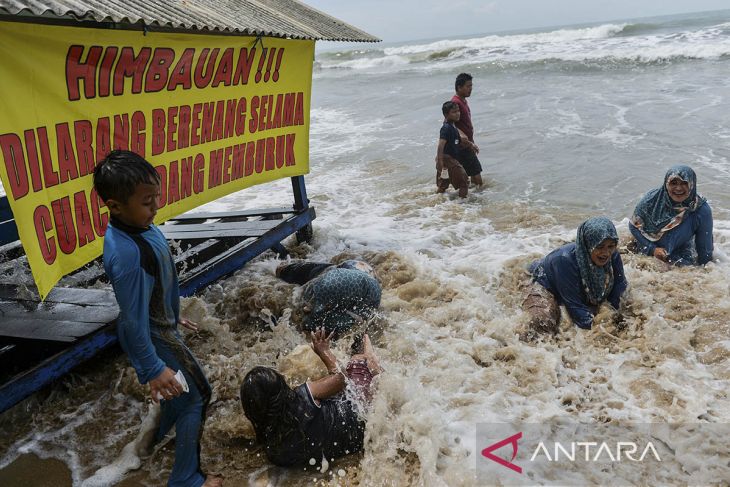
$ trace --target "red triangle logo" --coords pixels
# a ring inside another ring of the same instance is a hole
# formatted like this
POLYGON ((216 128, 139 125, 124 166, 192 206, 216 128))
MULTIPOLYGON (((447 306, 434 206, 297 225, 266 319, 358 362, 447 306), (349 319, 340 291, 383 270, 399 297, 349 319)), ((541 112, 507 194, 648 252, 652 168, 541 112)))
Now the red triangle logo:
POLYGON ((481 454, 485 457, 522 475, 522 468, 510 462, 516 458, 518 450, 518 440, 522 438, 522 431, 516 434, 491 445, 482 450, 481 454), (491 453, 508 444, 511 444, 513 449, 512 457, 510 461, 505 460, 491 453))

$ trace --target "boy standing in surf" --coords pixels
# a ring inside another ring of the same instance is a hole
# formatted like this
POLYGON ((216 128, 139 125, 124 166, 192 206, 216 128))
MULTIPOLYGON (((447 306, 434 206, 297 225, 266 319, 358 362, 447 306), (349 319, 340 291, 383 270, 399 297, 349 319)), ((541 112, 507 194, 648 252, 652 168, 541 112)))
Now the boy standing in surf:
POLYGON ((445 118, 440 131, 439 140, 437 148, 436 166, 437 172, 437 193, 444 193, 451 183, 455 189, 457 189, 461 198, 466 198, 468 191, 468 176, 464 169, 457 159, 462 143, 462 138, 460 133, 454 124, 460 117, 460 111, 458 105, 452 101, 447 101, 442 106, 442 112, 445 118))
POLYGON ((161 179, 151 164, 134 152, 114 150, 94 170, 94 187, 112 215, 105 234, 103 259, 105 270, 113 286, 120 311, 117 321, 118 339, 136 371, 141 384, 149 383, 152 400, 156 403, 161 401, 161 418, 155 441, 161 441, 172 427, 176 427, 175 460, 168 482, 168 486, 221 486, 222 478, 205 476, 200 469, 200 438, 207 408, 211 395, 211 389, 199 364, 183 342, 177 328, 178 324, 192 330, 198 330, 195 324, 179 316, 179 294, 178 279, 174 261, 162 232, 152 223, 157 211, 161 179), (176 378, 176 370, 181 373, 185 380, 176 378), (184 392, 185 382, 190 390, 184 392))
POLYGON ((471 177, 471 182, 480 187, 483 183, 481 176, 482 167, 478 158, 479 148, 474 142, 474 129, 472 124, 470 108, 466 99, 471 96, 473 85, 473 79, 471 75, 466 73, 460 73, 455 80, 455 93, 451 100, 459 106, 460 112, 460 118, 455 122, 455 126, 468 140, 469 144, 464 144, 459 153, 457 158, 464 168, 467 175, 471 177))

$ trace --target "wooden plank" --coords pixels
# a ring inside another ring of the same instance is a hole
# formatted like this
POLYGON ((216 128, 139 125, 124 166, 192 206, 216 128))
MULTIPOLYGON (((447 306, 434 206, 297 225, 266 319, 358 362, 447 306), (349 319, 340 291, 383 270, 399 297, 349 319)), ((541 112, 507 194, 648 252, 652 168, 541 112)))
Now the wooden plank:
POLYGON ((105 306, 116 305, 117 300, 114 297, 114 292, 110 289, 86 289, 71 287, 57 287, 50 292, 46 298, 46 302, 58 303, 82 304, 86 306, 105 306))
POLYGON ((225 221, 212 223, 196 224, 163 225, 159 227, 165 236, 168 232, 215 232, 238 231, 244 232, 249 229, 254 230, 265 229, 267 230, 278 225, 283 220, 258 220, 254 221, 228 222, 225 221))
MULTIPOLYGON (((44 303, 63 303, 103 307, 117 304, 112 290, 106 289, 70 288, 62 287, 56 287, 50 292, 44 303)), ((19 300, 18 285, 6 284, 0 284, 0 299, 15 301, 19 300)), ((35 300, 19 299, 25 301, 33 301, 35 300)))
MULTIPOLYGON (((8 261, 16 259, 25 255, 24 249, 20 240, 5 244, 0 244, 0 261, 4 264, 8 261)), ((2 271, 0 269, 0 274, 2 271)))
POLYGON ((46 298, 46 302, 77 304, 88 306, 105 306, 116 305, 116 300, 112 289, 97 289, 77 288, 55 287, 46 298))
POLYGON ((15 301, 19 299, 18 296, 22 294, 19 289, 22 287, 20 285, 12 284, 0 283, 0 300, 15 301))
POLYGON ((234 230, 219 232, 171 232, 173 231, 164 232, 165 237, 170 240, 201 240, 215 238, 242 238, 259 237, 266 233, 269 229, 261 228, 260 229, 234 230))
POLYGON ((108 324, 108 321, 92 323, 88 322, 70 321, 54 321, 46 319, 34 319, 36 316, 30 315, 24 318, 14 317, 3 317, 3 322, 0 326, 0 335, 7 337, 66 342, 71 342, 75 341, 79 338, 90 334, 108 324))
POLYGON ((171 225, 186 226, 194 224, 206 224, 227 223, 250 222, 269 220, 282 220, 282 214, 278 214, 271 217, 257 215, 251 216, 241 216, 237 217, 233 216, 222 218, 201 218, 177 220, 168 220, 162 225, 171 225))
POLYGON ((106 323, 116 318, 118 314, 118 307, 116 302, 101 306, 97 305, 85 306, 76 304, 58 303, 38 303, 0 300, 0 315, 3 319, 0 323, 0 336, 3 334, 7 320, 14 319, 33 321, 75 321, 87 323, 106 323), (31 303, 32 307, 26 306, 31 303))
POLYGON ((68 275, 63 277, 59 283, 62 286, 76 288, 88 288, 100 279, 105 276, 105 271, 100 258, 93 261, 93 265, 88 265, 68 275))
POLYGON ((21 268, 23 265, 27 266, 27 259, 23 258, 21 260, 10 258, 4 259, 7 257, 4 255, 0 255, 0 275, 9 274, 17 268, 21 268))
POLYGON ((194 213, 180 215, 170 220, 198 220, 217 219, 229 217, 267 216, 285 214, 295 213, 294 208, 273 208, 269 209, 256 209, 227 212, 194 213))
POLYGON ((237 229, 221 231, 209 231, 187 232, 172 230, 163 231, 163 233, 168 240, 198 240, 216 238, 240 238, 259 237, 265 234, 271 227, 268 228, 253 228, 237 229))

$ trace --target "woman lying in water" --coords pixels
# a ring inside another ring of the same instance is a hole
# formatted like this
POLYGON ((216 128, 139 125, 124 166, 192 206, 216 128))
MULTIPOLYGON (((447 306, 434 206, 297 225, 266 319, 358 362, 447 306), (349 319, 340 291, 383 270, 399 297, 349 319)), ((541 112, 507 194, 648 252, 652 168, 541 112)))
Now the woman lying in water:
POLYGON ((293 389, 288 386, 284 377, 273 369, 266 367, 254 367, 245 377, 241 387, 241 400, 245 414, 254 426, 257 441, 263 445, 268 459, 278 466, 302 466, 318 464, 362 449, 365 425, 358 415, 356 401, 367 404, 371 397, 371 380, 381 371, 368 336, 364 334, 360 343, 353 344, 354 351, 361 352, 352 356, 344 371, 340 370, 329 347, 330 336, 320 328, 312 334, 312 347, 329 371, 329 375, 316 381, 308 381, 293 389), (347 380, 353 385, 354 397, 344 397, 347 380))
POLYGON ((679 165, 673 167, 666 173, 663 185, 648 192, 637 205, 629 225, 630 230, 636 241, 636 251, 675 265, 703 265, 712 260, 713 244, 713 221, 711 209, 705 198, 697 194, 695 172, 688 166, 679 165), (693 241, 696 252, 696 259, 693 251, 693 241))
POLYGON ((627 286, 620 255, 617 251, 618 235, 613 223, 605 217, 595 217, 587 220, 578 228, 576 242, 567 244, 553 251, 542 259, 533 263, 530 268, 534 280, 522 307, 530 316, 529 329, 538 332, 557 332, 560 319, 560 304, 564 304, 573 322, 581 328, 590 329, 601 302, 607 301, 618 310, 620 298, 627 286))
POLYGON ((276 269, 276 275, 287 282, 303 285, 299 309, 303 315, 302 328, 308 332, 323 326, 327 333, 335 332, 335 338, 359 323, 365 322, 378 310, 381 298, 381 287, 371 266, 364 262, 356 260, 348 260, 338 265, 303 261, 295 261, 282 264, 276 269))

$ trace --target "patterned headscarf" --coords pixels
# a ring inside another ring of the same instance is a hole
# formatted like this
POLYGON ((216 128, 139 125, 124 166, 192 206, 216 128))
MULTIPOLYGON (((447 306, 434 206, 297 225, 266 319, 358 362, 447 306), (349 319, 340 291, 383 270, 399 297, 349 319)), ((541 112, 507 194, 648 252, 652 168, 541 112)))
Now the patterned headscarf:
POLYGON ((596 305, 604 301, 613 288, 614 281, 613 276, 612 262, 609 258, 608 263, 602 267, 595 265, 591 259, 591 252, 606 239, 611 239, 618 242, 618 236, 614 224, 606 217, 594 217, 585 221, 577 230, 576 247, 577 260, 580 274, 586 294, 591 304, 596 305))
POLYGON ((631 220, 632 224, 650 241, 658 241, 664 233, 677 227, 682 221, 687 211, 691 213, 698 209, 705 203, 706 199, 697 194, 696 181, 696 174, 689 166, 679 165, 671 168, 667 171, 662 186, 647 192, 637 205, 631 220), (671 198, 667 189, 667 183, 676 177, 689 184, 689 197, 680 203, 675 203, 671 198))
POLYGON ((338 334, 347 330, 356 324, 366 320, 379 308, 381 297, 381 288, 379 282, 366 271, 346 267, 332 267, 305 285, 302 292, 302 299, 310 311, 303 317, 303 329, 312 330, 322 326, 329 332, 336 330, 338 334))
POLYGON ((367 263, 363 261, 359 260, 352 260, 347 260, 338 265, 337 267, 342 268, 353 269, 358 270, 364 272, 370 276, 377 279, 374 269, 367 263))

